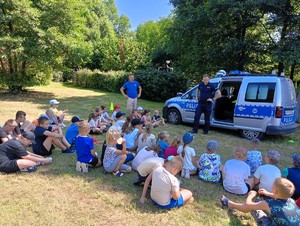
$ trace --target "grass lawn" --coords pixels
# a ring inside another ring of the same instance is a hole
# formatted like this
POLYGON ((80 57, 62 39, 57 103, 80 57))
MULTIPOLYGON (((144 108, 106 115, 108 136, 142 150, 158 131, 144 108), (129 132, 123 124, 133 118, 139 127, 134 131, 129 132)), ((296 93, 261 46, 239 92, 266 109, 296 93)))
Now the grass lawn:
MULTIPOLYGON (((80 174, 75 171, 76 155, 62 155, 59 150, 54 150, 53 158, 54 162, 47 166, 40 167, 37 172, 32 174, 20 173, 8 175, 0 173, 0 225, 255 225, 251 215, 221 209, 218 198, 222 193, 236 200, 242 201, 246 197, 231 195, 225 192, 220 184, 211 184, 201 181, 195 177, 189 180, 182 179, 183 187, 192 190, 195 198, 194 202, 183 207, 169 211, 162 211, 153 206, 147 195, 148 200, 144 206, 139 205, 138 201, 142 191, 142 187, 136 187, 132 185, 137 175, 133 172, 120 178, 115 177, 110 174, 105 174, 103 168, 93 169, 87 174, 80 174)), ((25 110, 28 119, 33 120, 47 109, 49 100, 54 98, 61 102, 59 109, 70 109, 66 121, 67 125, 74 114, 86 119, 96 106, 105 105, 110 106, 111 102, 121 105, 122 110, 126 110, 126 101, 120 94, 110 93, 93 90, 75 88, 58 83, 53 83, 49 86, 29 88, 29 92, 17 95, 13 95, 2 92, 0 96, 0 125, 8 119, 14 117, 17 110, 25 110)), ((195 148, 198 157, 203 153, 207 140, 216 139, 221 143, 219 150, 223 163, 233 157, 233 147, 240 145, 250 148, 248 141, 241 138, 238 132, 226 130, 212 129, 208 135, 197 134, 191 146, 195 148)), ((282 169, 291 164, 290 154, 299 152, 299 129, 297 133, 284 136, 266 136, 261 145, 261 151, 265 153, 269 149, 277 149, 283 157, 278 166, 282 169), (290 139, 294 139, 294 143, 288 143, 290 139)), ((172 136, 181 135, 185 132, 191 130, 191 125, 170 126, 166 128, 172 136)), ((163 104, 139 99, 139 105, 153 110, 158 109, 162 111, 163 104)), ((97 137, 103 142, 105 136, 101 135, 97 137)), ((100 153, 101 145, 97 145, 96 150, 100 153)), ((155 134, 164 129, 155 129, 155 134)))

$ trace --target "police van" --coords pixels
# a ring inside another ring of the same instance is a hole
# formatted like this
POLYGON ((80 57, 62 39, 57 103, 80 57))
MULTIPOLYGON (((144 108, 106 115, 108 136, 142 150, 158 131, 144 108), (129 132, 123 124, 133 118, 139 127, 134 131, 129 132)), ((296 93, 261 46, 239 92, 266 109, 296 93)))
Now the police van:
MULTIPOLYGON (((259 75, 245 74, 247 75, 227 76, 214 78, 209 81, 217 86, 221 92, 221 97, 214 102, 211 117, 211 126, 227 129, 240 130, 242 137, 249 139, 261 139, 264 134, 281 135, 295 132, 299 126, 296 123, 296 95, 293 83, 290 79, 272 75, 259 75)), ((199 103, 195 100, 197 85, 184 94, 180 94, 176 97, 167 100, 163 109, 163 114, 170 124, 179 124, 183 122, 188 123, 193 123, 196 108, 199 103)), ((204 124, 204 115, 202 114, 199 124, 204 124)))

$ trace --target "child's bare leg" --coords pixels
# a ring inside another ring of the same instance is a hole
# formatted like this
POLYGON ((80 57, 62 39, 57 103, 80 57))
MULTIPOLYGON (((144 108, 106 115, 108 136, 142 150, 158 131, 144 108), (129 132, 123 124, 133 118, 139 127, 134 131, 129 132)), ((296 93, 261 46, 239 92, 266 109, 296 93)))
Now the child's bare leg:
POLYGON ((192 197, 192 192, 186 189, 182 189, 181 187, 180 194, 182 195, 184 202, 185 203, 191 199, 192 197))
POLYGON ((64 145, 68 148, 72 147, 71 146, 64 136, 61 138, 61 140, 63 145, 64 145))
POLYGON ((50 151, 53 141, 53 139, 56 139, 53 137, 47 137, 43 144, 44 147, 49 151, 50 151))
POLYGON ((24 169, 29 167, 37 165, 36 164, 36 162, 29 160, 23 159, 19 159, 16 161, 19 168, 20 169, 24 169))
POLYGON ((102 162, 99 158, 98 160, 98 164, 97 162, 96 167, 102 166, 102 162))
POLYGON ((127 156, 125 155, 127 154, 122 154, 124 155, 120 155, 121 158, 119 162, 114 170, 114 172, 117 172, 118 171, 125 161, 127 156))
POLYGON ((64 151, 64 149, 65 151, 68 147, 63 144, 60 138, 54 138, 52 141, 53 144, 59 148, 64 151))
POLYGON ((30 131, 35 128, 35 127, 29 120, 25 120, 22 125, 21 128, 22 129, 25 131, 28 130, 30 131), (32 127, 34 126, 34 128, 32 127))

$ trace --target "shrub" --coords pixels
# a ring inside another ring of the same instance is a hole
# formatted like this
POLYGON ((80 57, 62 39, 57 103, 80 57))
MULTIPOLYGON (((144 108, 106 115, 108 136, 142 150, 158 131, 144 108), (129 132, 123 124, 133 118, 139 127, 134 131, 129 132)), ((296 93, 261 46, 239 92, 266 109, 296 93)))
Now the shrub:
POLYGON ((135 73, 136 80, 139 82, 143 89, 142 98, 147 99, 154 101, 164 101, 172 97, 176 96, 177 92, 182 92, 186 91, 187 87, 187 81, 189 80, 182 75, 178 73, 162 71, 152 70, 146 71, 140 71, 135 73))
MULTIPOLYGON (((144 71, 139 71, 135 73, 135 79, 139 82, 143 89, 142 94, 142 98, 155 101, 165 101, 165 100, 175 96, 177 92, 182 92, 186 90, 187 80, 182 75, 171 72, 165 72, 154 70, 148 70, 144 71)), ((74 85, 81 87, 88 88, 92 88, 112 92, 119 92, 120 87, 128 80, 128 76, 129 74, 122 71, 118 71, 102 72, 98 70, 92 71, 88 69, 83 69, 74 73, 73 77, 73 81, 74 85)))

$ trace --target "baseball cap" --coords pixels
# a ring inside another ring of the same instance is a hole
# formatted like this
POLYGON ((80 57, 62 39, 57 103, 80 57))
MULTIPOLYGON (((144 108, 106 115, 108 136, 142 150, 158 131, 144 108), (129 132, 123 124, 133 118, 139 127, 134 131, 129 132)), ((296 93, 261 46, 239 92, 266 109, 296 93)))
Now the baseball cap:
POLYGON ((133 126, 135 126, 141 124, 141 125, 144 124, 144 121, 139 120, 141 119, 136 118, 132 119, 131 124, 133 126))
POLYGON ((73 116, 71 120, 72 123, 83 121, 84 120, 81 120, 79 116, 73 116))
POLYGON ((122 112, 117 112, 115 117, 117 118, 121 118, 119 117, 123 116, 127 114, 122 112))
POLYGON ((142 111, 143 109, 143 107, 137 107, 138 112, 139 111, 142 111))
POLYGON ((271 161, 272 163, 277 164, 281 156, 280 155, 276 150, 270 150, 267 152, 267 156, 271 161))
POLYGON ((214 150, 218 149, 219 145, 219 142, 215 140, 209 140, 206 147, 207 147, 207 149, 211 151, 216 151, 214 150))
POLYGON ((55 104, 59 104, 61 102, 59 102, 55 99, 53 99, 49 101, 50 106, 51 105, 55 104))
POLYGON ((185 133, 182 138, 182 139, 185 144, 188 144, 192 142, 194 138, 194 137, 192 133, 185 133))
POLYGON ((32 145, 33 144, 37 143, 35 141, 35 137, 34 133, 33 133, 29 131, 25 131, 22 133, 22 137, 23 137, 31 141, 32 145))
POLYGON ((114 108, 114 110, 122 108, 118 105, 115 105, 114 108))
POLYGON ((295 167, 300 167, 300 154, 294 154, 290 157, 292 157, 294 164, 295 167))

